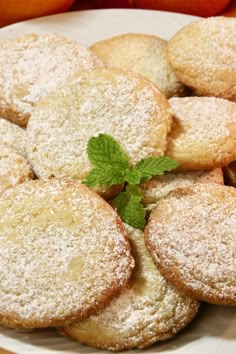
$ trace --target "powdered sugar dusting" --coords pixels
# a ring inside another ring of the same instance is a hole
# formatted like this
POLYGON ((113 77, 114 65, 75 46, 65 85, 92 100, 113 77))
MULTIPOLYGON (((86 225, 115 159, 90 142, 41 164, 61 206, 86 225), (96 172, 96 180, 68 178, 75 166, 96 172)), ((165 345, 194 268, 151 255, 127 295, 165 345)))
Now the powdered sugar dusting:
POLYGON ((220 304, 236 304, 236 241, 235 237, 236 223, 236 190, 231 187, 222 186, 217 184, 195 184, 194 186, 178 189, 159 201, 156 208, 151 217, 145 232, 150 251, 154 259, 167 279, 190 294, 199 299, 220 304))
POLYGON ((137 347, 141 348, 150 345, 156 341, 166 339, 172 336, 192 320, 196 313, 198 308, 198 303, 175 290, 166 281, 154 265, 152 260, 145 247, 143 233, 128 226, 125 227, 128 229, 129 236, 136 265, 128 286, 118 298, 114 299, 110 305, 97 316, 91 316, 83 322, 79 322, 63 329, 64 333, 83 343, 99 347, 110 350, 119 350, 137 347))
POLYGON ((169 142, 166 154, 180 162, 180 168, 187 170, 195 169, 210 169, 214 167, 221 167, 236 159, 236 137, 235 133, 236 125, 236 103, 223 99, 211 97, 186 97, 184 98, 172 98, 169 100, 173 113, 173 124, 169 142))
POLYGON ((181 82, 177 78, 167 58, 167 41, 157 36, 138 33, 128 33, 109 38, 101 41, 94 44, 91 48, 104 62, 107 67, 114 67, 138 73, 147 78, 157 85, 167 98, 174 96, 184 96, 187 91, 181 82))
POLYGON ((236 124, 236 103, 230 102, 229 101, 212 97, 209 98, 205 97, 187 97, 185 98, 171 98, 169 101, 174 115, 184 126, 185 132, 189 137, 189 139, 202 142, 216 140, 230 135, 230 130, 228 126, 231 123, 236 124))
POLYGON ((7 120, 0 118, 0 138, 1 144, 5 144, 10 147, 13 148, 18 152, 24 156, 26 156, 26 134, 25 130, 21 128, 17 125, 12 123, 7 120))
POLYGON ((92 311, 99 308, 104 304, 125 285, 133 267, 129 246, 115 211, 98 196, 87 188, 78 182, 57 180, 50 181, 36 180, 5 192, 0 202, 1 218, 0 253, 1 281, 0 294, 0 311, 2 323, 6 325, 25 327, 40 327, 60 325, 74 319, 82 318, 92 311))
POLYGON ((222 169, 218 168, 213 170, 205 171, 197 171, 175 172, 167 172, 163 175, 154 177, 149 181, 145 183, 140 186, 143 192, 143 196, 142 203, 145 205, 150 204, 154 204, 153 206, 154 208, 159 199, 164 197, 170 192, 176 188, 185 186, 197 183, 215 183, 224 184, 224 180, 223 176, 222 169))
POLYGON ((1 54, 0 65, 0 87, 1 91, 0 98, 0 109, 3 116, 6 111, 10 109, 19 115, 19 122, 24 123, 25 116, 29 116, 32 112, 32 108, 41 98, 46 96, 48 92, 53 90, 67 77, 73 73, 80 70, 90 69, 97 66, 103 66, 103 63, 88 49, 82 45, 76 42, 56 34, 48 34, 39 36, 35 34, 28 34, 21 37, 3 42, 0 45, 1 54))
POLYGON ((196 67, 202 67, 202 70, 212 69, 213 67, 216 69, 222 69, 222 67, 228 68, 231 70, 236 68, 235 51, 235 39, 234 34, 236 30, 236 22, 234 18, 215 17, 197 21, 191 24, 182 30, 182 34, 185 31, 191 31, 195 30, 195 38, 191 35, 188 40, 189 50, 182 53, 186 58, 190 55, 194 57, 194 63, 196 67))
POLYGON ((236 100, 236 41, 235 37, 236 29, 236 22, 235 18, 230 18, 218 16, 197 21, 188 25, 181 30, 170 40, 168 45, 169 53, 169 58, 177 76, 187 85, 192 88, 199 94, 203 96, 213 96, 236 100))
POLYGON ((87 143, 90 137, 96 136, 100 133, 106 133, 111 135, 121 144, 128 154, 131 163, 133 164, 142 158, 153 155, 162 155, 166 149, 167 135, 170 128, 171 120, 168 103, 159 91, 152 89, 149 83, 145 81, 139 76, 114 69, 96 69, 79 73, 58 89, 56 93, 48 97, 35 111, 31 118, 27 129, 29 145, 29 158, 38 176, 45 177, 53 174, 57 176, 68 176, 74 178, 83 179, 88 173, 91 168, 87 155, 87 143))
POLYGON ((25 182, 34 178, 34 174, 31 167, 23 156, 19 155, 16 151, 4 145, 0 145, 0 195, 7 189, 14 186, 25 182))

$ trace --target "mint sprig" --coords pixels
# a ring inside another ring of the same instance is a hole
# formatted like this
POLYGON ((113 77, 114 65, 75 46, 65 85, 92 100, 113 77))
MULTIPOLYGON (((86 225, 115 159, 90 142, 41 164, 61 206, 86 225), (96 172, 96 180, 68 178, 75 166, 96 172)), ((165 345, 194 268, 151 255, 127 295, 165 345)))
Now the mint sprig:
POLYGON ((164 174, 164 172, 174 170, 179 164, 174 160, 165 156, 152 156, 141 160, 133 166, 130 166, 128 156, 119 143, 112 137, 106 134, 100 134, 96 137, 93 137, 88 141, 87 150, 89 160, 94 167, 92 169, 83 183, 90 187, 93 187, 97 185, 110 186, 117 184, 125 184, 125 190, 118 195, 115 199, 115 203, 117 211, 123 221, 136 228, 144 229, 146 223, 145 214, 145 209, 141 203, 142 197, 141 189, 137 186, 141 183, 146 182, 155 176, 164 174))
POLYGON ((141 176, 140 182, 142 183, 146 182, 155 176, 162 175, 166 172, 175 169, 178 165, 177 161, 165 156, 152 156, 147 158, 146 158, 139 161, 135 166, 136 169, 140 172, 141 176))
POLYGON ((111 168, 124 170, 129 169, 129 161, 127 155, 122 148, 116 141, 112 136, 105 134, 99 134, 99 136, 90 138, 88 142, 87 149, 88 157, 92 165, 99 168, 111 168))
POLYGON ((140 188, 135 185, 128 185, 125 191, 120 193, 115 199, 115 203, 118 213, 123 221, 137 229, 144 229, 146 222, 145 214, 145 210, 141 202, 142 198, 142 194, 140 188))

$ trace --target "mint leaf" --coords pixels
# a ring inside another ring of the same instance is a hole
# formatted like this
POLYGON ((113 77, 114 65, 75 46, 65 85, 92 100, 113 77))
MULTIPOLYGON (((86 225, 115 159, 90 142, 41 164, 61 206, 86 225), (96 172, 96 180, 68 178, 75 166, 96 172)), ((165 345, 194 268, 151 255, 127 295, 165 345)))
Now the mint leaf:
POLYGON ((131 185, 131 184, 126 186, 126 192, 127 192, 129 196, 134 198, 138 201, 141 201, 143 197, 142 191, 140 187, 136 185, 131 185))
POLYGON ((126 191, 119 194, 115 199, 115 203, 117 210, 118 213, 123 221, 133 227, 139 229, 144 229, 146 223, 145 214, 145 210, 143 206, 140 202, 142 198, 142 195, 138 194, 135 193, 135 188, 133 191, 131 190, 126 191))
POLYGON ((178 166, 178 162, 166 156, 153 156, 141 160, 135 165, 135 169, 137 169, 141 174, 141 183, 145 182, 149 180, 154 176, 160 175, 164 174, 165 171, 170 171, 174 169, 178 166))
POLYGON ((139 184, 141 179, 141 174, 138 170, 134 168, 135 169, 132 169, 128 170, 124 177, 126 182, 128 182, 130 184, 139 184))
POLYGON ((109 167, 113 167, 116 169, 120 169, 125 170, 129 168, 129 163, 127 155, 122 148, 118 142, 112 137, 106 134, 99 134, 98 137, 91 137, 88 143, 87 148, 88 157, 91 163, 96 167, 104 168, 109 167))
POLYGON ((127 155, 120 145, 114 138, 106 134, 100 134, 96 137, 93 137, 89 140, 87 148, 88 157, 93 167, 92 169, 83 183, 90 187, 95 187, 96 185, 109 186, 126 183, 126 190, 118 195, 115 199, 115 203, 117 211, 123 221, 132 226, 139 229, 144 229, 146 223, 145 214, 145 209, 141 203, 142 197, 142 192, 138 185, 148 180, 157 175, 161 175, 166 171, 170 171, 178 166, 178 163, 170 158, 165 156, 154 156, 143 159, 137 163, 134 167, 130 167, 127 155))
POLYGON ((90 171, 88 176, 87 177, 82 183, 86 184, 89 187, 94 187, 97 185, 101 185, 110 186, 115 184, 119 184, 124 182, 124 176, 121 171, 117 170, 118 169, 107 168, 103 169, 98 167, 96 167, 90 171))

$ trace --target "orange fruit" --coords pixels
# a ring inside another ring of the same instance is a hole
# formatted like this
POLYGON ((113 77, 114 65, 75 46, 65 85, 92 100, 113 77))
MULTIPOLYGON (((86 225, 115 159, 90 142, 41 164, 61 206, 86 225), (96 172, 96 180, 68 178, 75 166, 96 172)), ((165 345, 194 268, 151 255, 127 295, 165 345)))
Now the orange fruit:
POLYGON ((206 17, 213 16, 219 13, 229 4, 230 0, 210 0, 212 1, 193 0, 189 1, 185 0, 129 0, 137 7, 148 9, 153 9, 167 11, 177 12, 194 15, 206 17))
POLYGON ((35 0, 0 0, 0 27, 16 22, 28 19, 57 13, 66 11, 73 4, 75 0, 49 0, 45 1, 35 0))
POLYGON ((236 17, 236 0, 231 0, 230 3, 222 13, 223 16, 227 16, 236 17))
POLYGON ((77 0, 73 9, 78 10, 98 9, 101 8, 129 8, 133 6, 129 0, 77 0))

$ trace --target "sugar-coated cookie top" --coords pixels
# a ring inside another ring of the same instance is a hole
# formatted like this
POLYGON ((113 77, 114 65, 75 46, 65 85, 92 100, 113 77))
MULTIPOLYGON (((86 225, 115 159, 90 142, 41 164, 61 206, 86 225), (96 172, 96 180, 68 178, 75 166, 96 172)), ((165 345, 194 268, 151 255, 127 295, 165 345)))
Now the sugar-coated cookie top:
POLYGON ((91 50, 104 62, 107 67, 115 67, 131 71, 138 73, 151 80, 155 84, 157 85, 167 98, 174 96, 185 96, 188 91, 184 85, 178 80, 172 68, 169 63, 167 56, 167 41, 157 36, 137 33, 128 33, 109 38, 102 41, 98 42, 91 46, 91 50))
POLYGON ((143 196, 142 203, 145 205, 152 204, 156 204, 160 198, 162 198, 167 195, 171 191, 175 189, 175 188, 182 187, 197 183, 215 183, 224 184, 224 181, 222 169, 216 168, 217 169, 202 171, 195 171, 173 172, 167 172, 163 175, 155 177, 148 182, 144 183, 140 186, 143 192, 143 196))
POLYGON ((213 303, 235 305, 236 301, 236 207, 236 188, 216 184, 208 183, 204 184, 196 184, 190 187, 176 189, 167 196, 159 201, 157 207, 151 215, 145 231, 146 241, 152 257, 164 276, 178 288, 197 299, 213 303))
POLYGON ((4 144, 12 148, 13 148, 19 153, 24 156, 26 156, 26 131, 17 125, 5 119, 1 118, 0 119, 0 138, 1 144, 4 144))
POLYGON ((50 179, 52 180, 37 180, 20 185, 5 192, 0 201, 0 265, 1 269, 0 290, 0 323, 7 326, 32 328, 37 327, 58 326, 86 316, 102 307, 125 286, 133 268, 133 262, 126 234, 120 219, 114 210, 100 197, 78 181, 50 179))
POLYGON ((13 149, 4 145, 0 145, 0 195, 7 189, 14 186, 25 182, 34 178, 34 174, 31 167, 25 158, 13 149))
POLYGON ((212 97, 185 97, 183 98, 172 98, 168 101, 170 102, 173 114, 173 123, 166 154, 175 159, 180 163, 179 170, 208 170, 212 168, 224 166, 236 159, 236 103, 224 99, 212 97))
POLYGON ((127 225, 126 225, 133 254, 135 261, 135 268, 126 289, 103 310, 97 315, 91 316, 83 321, 71 325, 62 329, 62 332, 73 339, 85 344, 109 350, 122 350, 136 348, 143 348, 148 346, 159 340, 170 338, 189 323, 196 314, 199 306, 198 302, 184 295, 169 284, 161 274, 154 264, 144 244, 144 233, 127 225))
POLYGON ((178 78, 185 84, 194 90, 201 96, 214 96, 229 99, 236 102, 236 18, 231 18, 219 16, 199 20, 188 25, 183 28, 172 37, 168 44, 168 56, 171 64, 178 78))
POLYGON ((83 180, 92 168, 87 155, 87 144, 90 138, 101 133, 109 134, 117 140, 126 152, 132 165, 143 158, 154 155, 163 155, 167 144, 167 134, 170 129, 172 119, 169 105, 163 94, 147 80, 136 74, 118 69, 95 69, 78 73, 66 81, 59 89, 39 103, 32 116, 27 127, 28 143, 28 156, 38 177, 46 177, 50 176, 75 178, 83 180))
POLYGON ((36 103, 49 92, 53 90, 67 77, 77 71, 88 69, 104 65, 89 49, 77 42, 69 39, 57 34, 47 34, 43 35, 27 34, 20 37, 0 42, 0 49, 1 53, 0 60, 0 113, 3 117, 11 120, 22 126, 26 125, 33 108, 36 103))

